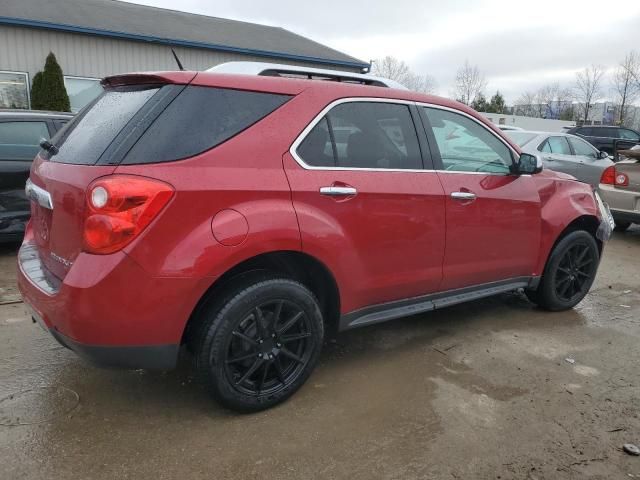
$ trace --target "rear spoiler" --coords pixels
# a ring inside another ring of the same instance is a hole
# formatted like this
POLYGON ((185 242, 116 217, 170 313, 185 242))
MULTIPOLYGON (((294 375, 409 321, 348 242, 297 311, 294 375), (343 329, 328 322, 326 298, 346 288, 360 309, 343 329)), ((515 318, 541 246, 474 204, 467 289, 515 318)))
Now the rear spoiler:
POLYGON ((147 85, 152 84, 181 84, 185 85, 190 83, 197 74, 197 72, 189 71, 173 71, 169 72, 156 72, 130 73, 106 77, 101 80, 102 87, 113 87, 117 86, 143 84, 147 85))

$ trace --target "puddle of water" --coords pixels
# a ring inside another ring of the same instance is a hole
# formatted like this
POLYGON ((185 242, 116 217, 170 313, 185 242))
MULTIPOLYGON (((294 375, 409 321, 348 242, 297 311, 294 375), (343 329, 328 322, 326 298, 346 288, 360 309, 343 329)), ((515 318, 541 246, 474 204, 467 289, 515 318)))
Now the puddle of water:
POLYGON ((47 422, 73 411, 79 405, 79 395, 74 391, 63 386, 51 387, 44 386, 20 391, 6 396, 0 400, 0 425, 5 426, 33 425, 47 422))

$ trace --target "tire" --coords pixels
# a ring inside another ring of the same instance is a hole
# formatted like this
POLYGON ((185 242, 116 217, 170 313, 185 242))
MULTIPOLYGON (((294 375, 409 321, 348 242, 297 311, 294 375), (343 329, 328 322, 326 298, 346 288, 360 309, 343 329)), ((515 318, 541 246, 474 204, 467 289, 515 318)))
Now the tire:
POLYGON ((559 311, 569 309, 578 304, 588 292, 594 281, 600 258, 598 246, 592 235, 585 231, 579 230, 570 233, 560 240, 553 250, 546 264, 540 284, 536 291, 525 291, 527 297, 541 308, 552 311, 559 311))
POLYGON ((631 226, 631 222, 630 222, 615 220, 615 230, 617 231, 621 231, 621 232, 625 231, 631 226))
POLYGON ((324 335, 323 318, 316 298, 304 285, 292 280, 264 274, 245 278, 242 285, 228 291, 219 302, 213 301, 199 312, 200 327, 194 339, 196 367, 196 374, 216 400, 226 408, 243 413, 260 411, 274 406, 285 401, 305 383, 318 362, 324 335))

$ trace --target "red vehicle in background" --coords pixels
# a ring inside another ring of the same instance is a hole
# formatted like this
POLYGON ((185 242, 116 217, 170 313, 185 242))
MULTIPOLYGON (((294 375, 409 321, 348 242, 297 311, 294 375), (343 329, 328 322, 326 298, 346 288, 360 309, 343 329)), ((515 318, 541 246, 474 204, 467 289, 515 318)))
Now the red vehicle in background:
POLYGON ((325 332, 368 325, 516 289, 524 289, 531 300, 549 311, 571 308, 584 298, 594 280, 603 246, 611 231, 610 213, 590 187, 566 175, 542 170, 540 158, 524 153, 477 113, 457 102, 411 92, 385 80, 363 75, 315 70, 302 71, 292 66, 232 64, 212 72, 177 72, 121 75, 103 80, 104 93, 69 123, 35 158, 27 188, 33 213, 19 256, 19 287, 34 316, 59 342, 97 364, 130 368, 172 368, 183 343, 195 353, 197 372, 220 403, 238 411, 256 411, 284 401, 306 381, 318 360, 325 332), (236 70, 254 74, 218 73, 236 70))

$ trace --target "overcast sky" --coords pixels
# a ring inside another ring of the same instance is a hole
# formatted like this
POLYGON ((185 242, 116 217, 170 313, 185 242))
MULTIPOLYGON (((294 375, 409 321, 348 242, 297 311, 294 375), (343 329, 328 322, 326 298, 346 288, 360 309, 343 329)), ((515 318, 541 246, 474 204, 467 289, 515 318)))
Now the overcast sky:
POLYGON ((573 85, 576 71, 592 63, 602 65, 612 70, 630 49, 640 50, 640 0, 528 0, 437 0, 371 0, 367 1, 325 0, 312 2, 296 0, 180 0, 134 0, 137 3, 283 27, 366 61, 390 55, 406 61, 416 73, 433 75, 437 83, 439 95, 451 94, 456 69, 467 59, 473 64, 477 64, 488 80, 487 94, 491 95, 498 88, 511 103, 525 90, 534 89, 546 83, 558 81, 568 87, 573 85))

